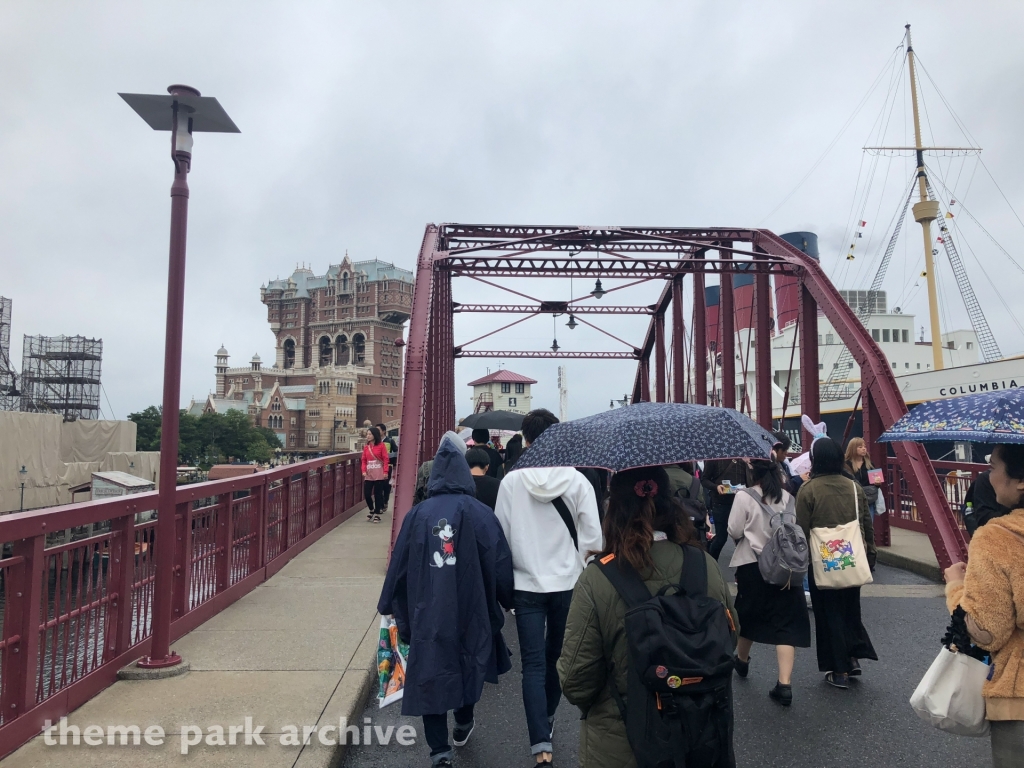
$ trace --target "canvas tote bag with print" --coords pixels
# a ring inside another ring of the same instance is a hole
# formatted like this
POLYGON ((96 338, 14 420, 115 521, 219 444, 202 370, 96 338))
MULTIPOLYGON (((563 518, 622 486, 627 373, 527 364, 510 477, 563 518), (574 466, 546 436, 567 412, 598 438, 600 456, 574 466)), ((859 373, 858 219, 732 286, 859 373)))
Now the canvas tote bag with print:
POLYGON ((818 527, 810 529, 810 556, 816 587, 820 589, 842 589, 862 586, 873 581, 860 525, 859 514, 859 501, 856 485, 851 479, 850 483, 855 502, 855 518, 849 523, 833 527, 818 527))

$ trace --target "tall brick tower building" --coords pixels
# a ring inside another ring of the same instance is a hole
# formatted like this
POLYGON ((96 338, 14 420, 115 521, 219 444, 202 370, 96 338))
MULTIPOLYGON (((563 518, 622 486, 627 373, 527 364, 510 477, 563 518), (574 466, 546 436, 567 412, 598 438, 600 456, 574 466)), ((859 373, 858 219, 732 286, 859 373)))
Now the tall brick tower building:
POLYGON ((274 280, 261 288, 261 301, 267 306, 268 321, 275 338, 275 364, 264 369, 257 355, 247 368, 229 368, 227 350, 222 347, 216 354, 216 394, 211 394, 204 403, 192 402, 190 412, 245 410, 260 424, 275 429, 290 454, 356 448, 356 432, 366 421, 399 427, 402 402, 403 348, 395 345, 412 310, 413 273, 379 260, 351 262, 347 254, 341 264, 330 266, 325 274, 319 277, 306 267, 297 268, 289 278, 274 280))

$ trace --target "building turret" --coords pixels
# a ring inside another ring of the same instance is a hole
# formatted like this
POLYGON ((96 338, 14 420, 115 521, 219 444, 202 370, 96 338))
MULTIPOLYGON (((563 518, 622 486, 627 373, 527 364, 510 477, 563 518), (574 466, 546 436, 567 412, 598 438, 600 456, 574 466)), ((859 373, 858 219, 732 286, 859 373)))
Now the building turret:
POLYGON ((224 397, 227 390, 227 374, 229 354, 223 344, 216 354, 216 391, 218 397, 224 397))

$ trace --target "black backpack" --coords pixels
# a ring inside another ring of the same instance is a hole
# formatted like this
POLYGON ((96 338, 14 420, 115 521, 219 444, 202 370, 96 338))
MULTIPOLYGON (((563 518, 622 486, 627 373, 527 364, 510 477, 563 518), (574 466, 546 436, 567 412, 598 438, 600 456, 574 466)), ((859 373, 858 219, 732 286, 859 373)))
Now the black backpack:
POLYGON ((707 519, 708 515, 706 503, 702 495, 702 486, 699 477, 692 476, 692 481, 688 489, 681 488, 677 489, 674 495, 675 501, 681 505, 688 516, 693 522, 696 529, 701 530, 707 530, 707 519))
POLYGON ((733 768, 735 761, 732 743, 733 717, 731 690, 735 631, 731 616, 723 604, 707 595, 707 576, 704 552, 688 545, 683 547, 684 559, 681 584, 665 586, 653 597, 640 575, 628 564, 608 555, 597 564, 626 603, 625 624, 629 662, 625 702, 619 693, 611 670, 609 687, 620 711, 638 768, 733 768))

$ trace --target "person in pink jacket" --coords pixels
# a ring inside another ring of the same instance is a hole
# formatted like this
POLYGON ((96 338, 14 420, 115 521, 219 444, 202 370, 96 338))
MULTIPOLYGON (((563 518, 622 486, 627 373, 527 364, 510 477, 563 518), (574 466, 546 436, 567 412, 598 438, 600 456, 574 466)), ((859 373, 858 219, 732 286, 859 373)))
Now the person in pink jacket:
POLYGON ((381 514, 386 510, 389 461, 388 446, 382 442, 382 435, 378 427, 372 427, 368 430, 361 458, 361 468, 364 481, 364 495, 368 509, 367 519, 375 523, 379 523, 381 519, 381 514))

